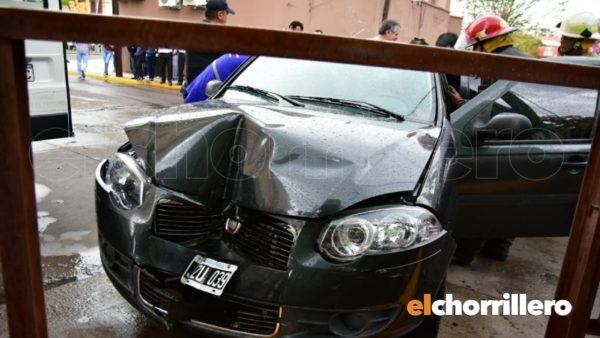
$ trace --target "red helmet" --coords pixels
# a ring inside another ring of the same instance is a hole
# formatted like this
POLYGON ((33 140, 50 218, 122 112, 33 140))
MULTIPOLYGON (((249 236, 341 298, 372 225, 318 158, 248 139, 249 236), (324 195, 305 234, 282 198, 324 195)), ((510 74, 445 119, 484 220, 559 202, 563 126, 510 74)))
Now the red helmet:
POLYGON ((485 41, 496 37, 508 34, 517 30, 518 28, 510 27, 506 21, 499 17, 494 15, 486 15, 477 19, 466 28, 465 32, 467 40, 467 47, 471 46, 479 42, 485 41))

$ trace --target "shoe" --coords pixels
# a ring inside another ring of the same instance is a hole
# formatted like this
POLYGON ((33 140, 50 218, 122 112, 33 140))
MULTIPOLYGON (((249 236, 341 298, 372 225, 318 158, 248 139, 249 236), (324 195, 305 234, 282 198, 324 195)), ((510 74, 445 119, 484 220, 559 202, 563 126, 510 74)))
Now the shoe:
POLYGON ((168 82, 169 86, 172 86, 174 84, 170 81, 168 82))
POLYGON ((507 260, 511 245, 513 240, 509 238, 505 239, 493 239, 487 240, 482 249, 480 253, 484 256, 495 260, 503 262, 507 260))
POLYGON ((81 76, 84 80, 86 77, 85 73, 83 70, 81 73, 81 76))
POLYGON ((457 246, 454 256, 453 263, 466 266, 471 264, 481 249, 484 241, 480 239, 456 239, 457 246))
POLYGON ((160 81, 160 84, 165 84, 165 81, 160 81))

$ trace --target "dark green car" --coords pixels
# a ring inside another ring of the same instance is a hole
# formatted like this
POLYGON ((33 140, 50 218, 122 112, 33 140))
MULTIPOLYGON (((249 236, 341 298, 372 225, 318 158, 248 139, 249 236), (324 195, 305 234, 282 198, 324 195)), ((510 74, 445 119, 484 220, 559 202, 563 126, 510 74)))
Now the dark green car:
MULTIPOLYGON (((359 337, 436 336, 439 318, 412 316, 405 309, 410 300, 442 295, 446 271, 456 246, 454 238, 480 238, 567 235, 588 155, 598 109, 598 91, 499 81, 451 114, 445 78, 437 74, 396 69, 263 57, 251 58, 204 103, 172 108, 150 117, 130 122, 124 127, 129 140, 113 157, 100 163, 96 175, 96 203, 102 263, 112 283, 132 304, 167 328, 181 324, 208 335, 251 337, 359 337)), ((577 62, 599 65, 598 60, 577 58, 577 62)))

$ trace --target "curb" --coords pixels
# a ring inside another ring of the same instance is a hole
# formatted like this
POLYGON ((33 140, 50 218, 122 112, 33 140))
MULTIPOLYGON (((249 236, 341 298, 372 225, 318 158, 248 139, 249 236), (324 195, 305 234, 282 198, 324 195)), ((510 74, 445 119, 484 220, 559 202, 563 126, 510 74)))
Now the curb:
MULTIPOLYGON (((89 78, 105 82, 137 87, 149 87, 167 90, 180 91, 181 87, 180 85, 174 85, 162 84, 157 82, 146 80, 138 80, 121 77, 117 77, 113 75, 110 75, 106 77, 102 74, 94 73, 90 73, 86 72, 86 78, 89 78)), ((78 76, 77 71, 73 70, 68 70, 68 74, 72 76, 78 76)))

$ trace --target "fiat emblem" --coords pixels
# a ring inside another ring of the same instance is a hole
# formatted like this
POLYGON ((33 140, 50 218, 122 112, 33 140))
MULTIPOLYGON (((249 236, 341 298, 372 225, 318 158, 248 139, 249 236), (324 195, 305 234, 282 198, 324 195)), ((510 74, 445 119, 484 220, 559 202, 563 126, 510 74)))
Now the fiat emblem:
POLYGON ((231 219, 227 219, 226 223, 225 224, 225 230, 229 233, 234 234, 238 233, 241 228, 241 222, 231 219))

